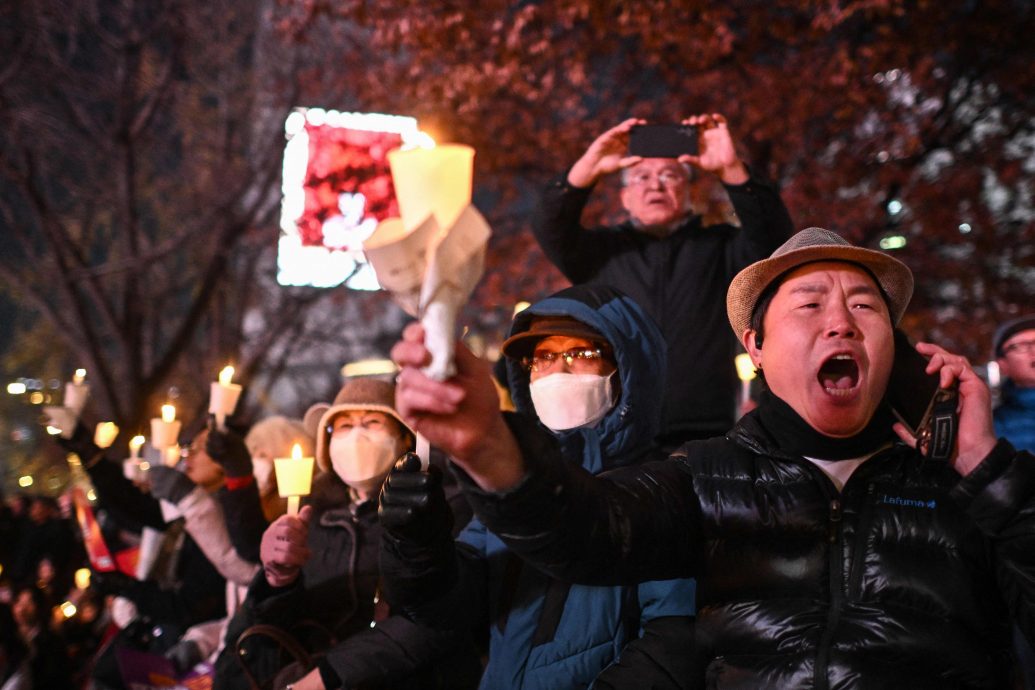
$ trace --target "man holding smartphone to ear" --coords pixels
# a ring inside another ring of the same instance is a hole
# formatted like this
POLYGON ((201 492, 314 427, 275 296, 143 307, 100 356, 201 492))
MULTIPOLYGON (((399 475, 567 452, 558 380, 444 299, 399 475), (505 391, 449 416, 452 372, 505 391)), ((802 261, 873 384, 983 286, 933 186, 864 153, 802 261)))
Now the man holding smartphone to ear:
POLYGON ((646 121, 630 118, 599 136, 567 173, 548 183, 534 222, 534 233, 546 256, 575 284, 594 283, 617 287, 638 302, 660 326, 669 349, 668 376, 665 386, 662 427, 658 441, 666 449, 690 438, 706 438, 722 434, 733 425, 738 386, 733 361, 737 348, 726 328, 723 301, 730 279, 743 267, 770 254, 792 234, 791 218, 773 186, 753 176, 737 153, 725 119, 721 114, 700 114, 684 119, 681 127, 671 127, 670 145, 653 135, 646 156, 630 150, 630 135, 646 121), (741 226, 725 224, 705 226, 691 206, 691 180, 694 169, 717 176, 725 186, 741 226), (605 176, 622 173, 621 202, 630 218, 617 226, 588 229, 581 224, 581 215, 594 185, 605 176), (686 128, 696 128, 696 140, 688 147, 686 128))

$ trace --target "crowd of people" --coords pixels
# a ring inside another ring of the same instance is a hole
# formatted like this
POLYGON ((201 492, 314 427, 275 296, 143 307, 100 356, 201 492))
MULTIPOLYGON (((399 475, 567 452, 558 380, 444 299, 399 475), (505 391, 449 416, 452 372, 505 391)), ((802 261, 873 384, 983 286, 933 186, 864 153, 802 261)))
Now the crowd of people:
POLYGON ((505 366, 492 369, 459 344, 454 378, 431 380, 421 325, 409 325, 392 351, 399 376, 349 378, 333 401, 313 405, 301 420, 272 416, 244 430, 208 422, 188 441, 177 467, 126 468, 81 425, 57 442, 77 456, 94 492, 99 529, 111 551, 137 546, 133 563, 93 569, 88 586, 74 575, 87 561, 79 526, 50 498, 14 497, 0 515, 0 562, 8 589, 0 610, 0 689, 148 687, 177 682, 191 688, 750 688, 1028 687, 1035 614, 1035 422, 1035 316, 1004 323, 992 345, 1007 383, 994 418, 989 389, 966 360, 927 342, 917 346, 942 388, 958 390, 956 449, 949 462, 933 462, 884 399, 897 346, 893 335, 912 294, 913 274, 897 260, 815 227, 793 234, 791 220, 773 186, 742 162, 723 116, 705 113, 685 120, 698 131, 698 153, 663 159, 628 155, 628 138, 640 120, 628 120, 598 137, 574 165, 545 188, 534 231, 547 256, 574 284, 516 315, 501 349, 505 366), (310 494, 296 515, 279 495, 272 459, 289 457, 296 442, 319 468, 310 494), (715 174, 727 191, 739 223, 706 225, 690 204, 690 182, 695 173, 715 174), (620 173, 626 223, 587 230, 580 217, 594 184, 620 173), (739 419, 733 355, 746 350, 765 382, 756 408, 739 419), (74 617, 60 614, 66 599, 78 608, 74 617), (418 435, 432 444, 417 455, 418 435))

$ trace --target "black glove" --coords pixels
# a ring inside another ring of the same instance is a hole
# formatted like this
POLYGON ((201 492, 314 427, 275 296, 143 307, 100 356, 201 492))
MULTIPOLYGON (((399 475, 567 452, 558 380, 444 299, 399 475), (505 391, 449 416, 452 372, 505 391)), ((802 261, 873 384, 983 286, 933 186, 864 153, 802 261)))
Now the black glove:
POLYGON ((84 424, 77 422, 76 426, 71 438, 66 439, 59 435, 54 437, 56 441, 62 448, 68 452, 75 453, 84 465, 90 463, 102 450, 93 441, 93 436, 84 424))
POLYGON ((132 600, 138 588, 140 581, 119 571, 100 571, 94 570, 91 575, 90 582, 91 589, 95 589, 103 595, 109 595, 122 596, 132 600))
POLYGON ((192 669, 196 665, 202 661, 202 655, 198 644, 192 640, 180 640, 165 652, 164 656, 172 662, 177 672, 181 676, 192 669))
POLYGON ((394 466, 382 487, 378 512, 381 525, 395 537, 422 544, 426 544, 452 538, 453 516, 442 488, 442 471, 436 466, 430 466, 427 472, 420 472, 421 460, 415 453, 406 453, 394 466))
POLYGON ((185 474, 169 467, 158 465, 150 468, 149 475, 152 495, 157 498, 166 500, 176 505, 197 486, 185 474))
POLYGON ((222 432, 213 427, 209 432, 206 443, 206 453, 216 462, 221 465, 227 477, 245 477, 252 474, 252 463, 250 454, 241 436, 236 432, 229 430, 222 432))

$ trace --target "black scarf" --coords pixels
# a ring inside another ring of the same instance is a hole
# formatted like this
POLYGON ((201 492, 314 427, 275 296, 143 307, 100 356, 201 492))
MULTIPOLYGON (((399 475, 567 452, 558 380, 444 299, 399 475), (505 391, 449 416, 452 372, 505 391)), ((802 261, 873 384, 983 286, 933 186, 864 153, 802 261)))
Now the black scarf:
POLYGON ((782 451, 794 455, 830 461, 859 458, 870 454, 897 438, 892 429, 894 418, 886 404, 882 402, 865 428, 857 434, 848 438, 832 438, 817 431, 800 417, 790 405, 769 391, 763 391, 757 411, 758 419, 763 427, 774 439, 782 451))

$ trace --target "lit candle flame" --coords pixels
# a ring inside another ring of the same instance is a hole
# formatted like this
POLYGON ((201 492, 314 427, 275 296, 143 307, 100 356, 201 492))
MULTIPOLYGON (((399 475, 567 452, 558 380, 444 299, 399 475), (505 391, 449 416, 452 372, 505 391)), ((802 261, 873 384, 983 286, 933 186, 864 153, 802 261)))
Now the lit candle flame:
POLYGON ((302 450, 300 444, 295 443, 292 448, 291 456, 293 460, 302 460, 302 450))
POLYGON ((136 455, 145 442, 145 437, 142 435, 137 435, 132 438, 129 442, 129 446, 132 453, 136 455))
POLYGON ((161 416, 162 420, 166 423, 171 423, 175 421, 176 413, 175 407, 171 404, 166 404, 161 406, 161 416))
POLYGON ((226 386, 231 384, 235 369, 233 366, 228 365, 220 371, 218 378, 219 384, 226 386))
POLYGON ((86 375, 86 370, 83 368, 79 368, 75 370, 73 378, 73 383, 78 385, 83 383, 86 375))

